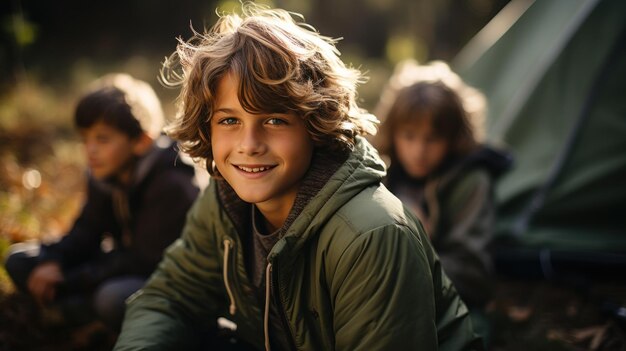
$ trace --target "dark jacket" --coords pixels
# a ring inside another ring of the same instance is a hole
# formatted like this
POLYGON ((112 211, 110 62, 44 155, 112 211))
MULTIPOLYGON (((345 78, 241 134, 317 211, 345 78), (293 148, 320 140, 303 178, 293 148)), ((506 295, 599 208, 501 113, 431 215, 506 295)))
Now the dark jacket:
MULTIPOLYGON (((296 217, 268 255, 266 280, 270 284, 265 297, 278 304, 293 350, 467 350, 475 339, 467 309, 443 272, 418 220, 380 183, 385 171, 384 164, 366 141, 360 137, 354 151, 296 217)), ((246 233, 240 233, 220 198, 221 181, 211 180, 208 188, 190 210, 183 236, 169 248, 162 263, 144 288, 130 298, 122 332, 115 347, 116 351, 192 349, 196 336, 215 326, 218 316, 225 316, 236 323, 238 336, 261 350, 271 326, 264 318, 269 305, 257 299, 246 270, 244 245, 246 233)))
POLYGON ((399 169, 390 168, 390 174, 385 183, 422 221, 440 258, 443 267, 464 300, 471 306, 483 306, 491 296, 491 284, 492 262, 487 249, 493 237, 495 213, 493 181, 510 166, 512 160, 507 153, 486 146, 482 146, 466 157, 447 161, 435 175, 423 181, 418 181, 411 179, 399 169))
POLYGON ((186 213, 198 194, 198 188, 194 183, 194 168, 181 161, 175 146, 169 138, 162 136, 155 143, 153 148, 139 160, 134 170, 132 185, 126 189, 88 177, 87 197, 82 211, 69 232, 59 242, 49 245, 43 245, 39 262, 52 261, 60 262, 65 273, 65 280, 59 288, 63 291, 87 290, 92 289, 102 281, 111 277, 130 274, 148 277, 161 259, 164 249, 180 235, 184 224, 186 213), (103 243, 111 247, 103 249, 103 243))

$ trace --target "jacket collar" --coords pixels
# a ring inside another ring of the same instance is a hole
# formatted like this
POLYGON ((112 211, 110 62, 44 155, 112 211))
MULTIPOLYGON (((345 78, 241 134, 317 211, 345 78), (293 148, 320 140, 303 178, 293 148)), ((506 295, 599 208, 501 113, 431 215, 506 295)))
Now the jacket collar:
MULTIPOLYGON (((364 188, 380 182, 385 174, 385 166, 375 150, 363 137, 357 137, 356 145, 352 151, 345 153, 333 153, 317 152, 314 156, 311 166, 296 197, 294 205, 281 229, 282 237, 276 244, 269 255, 270 262, 274 260, 276 256, 291 255, 296 255, 301 248, 335 213, 343 205, 364 188)), ((216 180, 218 195, 223 206, 236 228, 240 236, 244 238, 250 231, 250 216, 249 205, 239 198, 231 187, 224 180, 216 180)))
POLYGON ((114 191, 115 189, 127 192, 137 188, 144 182, 152 170, 165 164, 169 167, 174 167, 178 155, 174 156, 170 153, 176 153, 172 149, 173 141, 168 137, 163 135, 156 139, 152 146, 147 153, 138 158, 134 167, 130 185, 123 186, 114 180, 110 179, 104 180, 98 180, 88 175, 99 188, 108 191, 114 191))
POLYGON ((143 156, 139 160, 135 168, 135 171, 133 177, 132 186, 136 186, 142 182, 147 176, 162 156, 162 153, 166 150, 172 147, 173 142, 168 136, 162 135, 154 141, 153 145, 149 151, 143 156))

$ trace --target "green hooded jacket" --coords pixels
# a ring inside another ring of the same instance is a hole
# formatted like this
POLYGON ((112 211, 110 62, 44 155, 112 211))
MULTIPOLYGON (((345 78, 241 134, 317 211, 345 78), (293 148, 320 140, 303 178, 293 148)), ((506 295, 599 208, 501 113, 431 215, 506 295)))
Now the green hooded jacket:
MULTIPOLYGON (((386 169, 375 150, 360 136, 354 151, 306 206, 273 248, 268 258, 266 302, 272 299, 281 309, 295 350, 462 350, 482 348, 473 331, 466 307, 445 275, 420 223, 381 183, 386 169)), ((126 317, 115 350, 188 350, 194 347, 198 334, 215 327, 219 316, 223 316, 236 323, 236 335, 261 350, 265 347, 268 326, 264 302, 257 299, 246 270, 241 236, 220 202, 216 182, 212 182, 190 211, 182 237, 168 249, 162 262, 145 287, 129 299, 126 317)))

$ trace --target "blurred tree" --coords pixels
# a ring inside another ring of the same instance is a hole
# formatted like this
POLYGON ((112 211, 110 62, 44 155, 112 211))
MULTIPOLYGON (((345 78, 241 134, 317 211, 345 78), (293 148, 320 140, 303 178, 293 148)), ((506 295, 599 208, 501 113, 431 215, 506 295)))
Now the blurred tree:
MULTIPOLYGON (((198 29, 215 21, 215 9, 218 5, 226 11, 238 1, 160 0, 113 0, 105 2, 96 2, 80 0, 65 0, 61 2, 16 0, 2 4, 2 49, 0 53, 0 62, 17 61, 30 69, 41 67, 44 77, 62 73, 55 70, 79 59, 98 61, 119 61, 138 54, 164 56, 173 50, 176 36, 188 37, 191 33, 189 26, 191 22, 198 29), (31 47, 22 55, 8 48, 12 45, 22 47, 31 43, 31 47)), ((410 55, 422 60, 431 59, 451 59, 465 42, 483 26, 509 0, 432 0, 424 1, 402 0, 276 0, 261 2, 305 14, 309 22, 325 34, 344 37, 342 45, 359 47, 362 56, 395 60, 410 55)))
MULTIPOLYGON (((65 0, 61 2, 18 0, 10 0, 0 4, 1 37, 0 58, 0 89, 10 89, 15 81, 28 75, 43 83, 62 89, 70 84, 81 85, 102 74, 115 70, 124 70, 154 85, 159 95, 167 102, 172 102, 177 91, 164 89, 158 84, 157 79, 161 61, 175 50, 177 36, 187 40, 192 34, 191 26, 199 31, 216 21, 216 7, 221 11, 232 11, 240 6, 238 0, 180 0, 176 1, 154 0, 112 0, 105 2, 93 2, 81 0, 65 0)), ((372 80, 360 89, 364 107, 372 108, 378 100, 378 95, 395 63, 407 58, 414 58, 422 62, 433 59, 450 60, 461 48, 508 0, 308 0, 256 0, 261 3, 304 14, 307 22, 327 36, 344 38, 338 44, 345 61, 366 71, 372 80)), ((173 114, 173 105, 166 103, 166 113, 173 114)))

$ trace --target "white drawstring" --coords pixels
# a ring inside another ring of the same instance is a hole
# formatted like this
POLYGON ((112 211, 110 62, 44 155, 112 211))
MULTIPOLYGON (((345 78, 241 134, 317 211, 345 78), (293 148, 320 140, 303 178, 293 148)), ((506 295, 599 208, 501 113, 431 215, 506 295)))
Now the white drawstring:
POLYGON ((264 327, 265 347, 266 351, 270 351, 271 349, 270 345, 269 332, 269 320, 270 304, 271 282, 271 270, 272 264, 268 263, 266 270, 266 283, 265 281, 266 289, 264 319, 264 327))
POLYGON ((223 268, 223 275, 225 287, 230 301, 229 311, 232 316, 236 313, 236 306, 234 297, 231 288, 229 284, 228 273, 228 268, 230 248, 232 247, 233 243, 228 239, 223 240, 224 245, 223 268))

